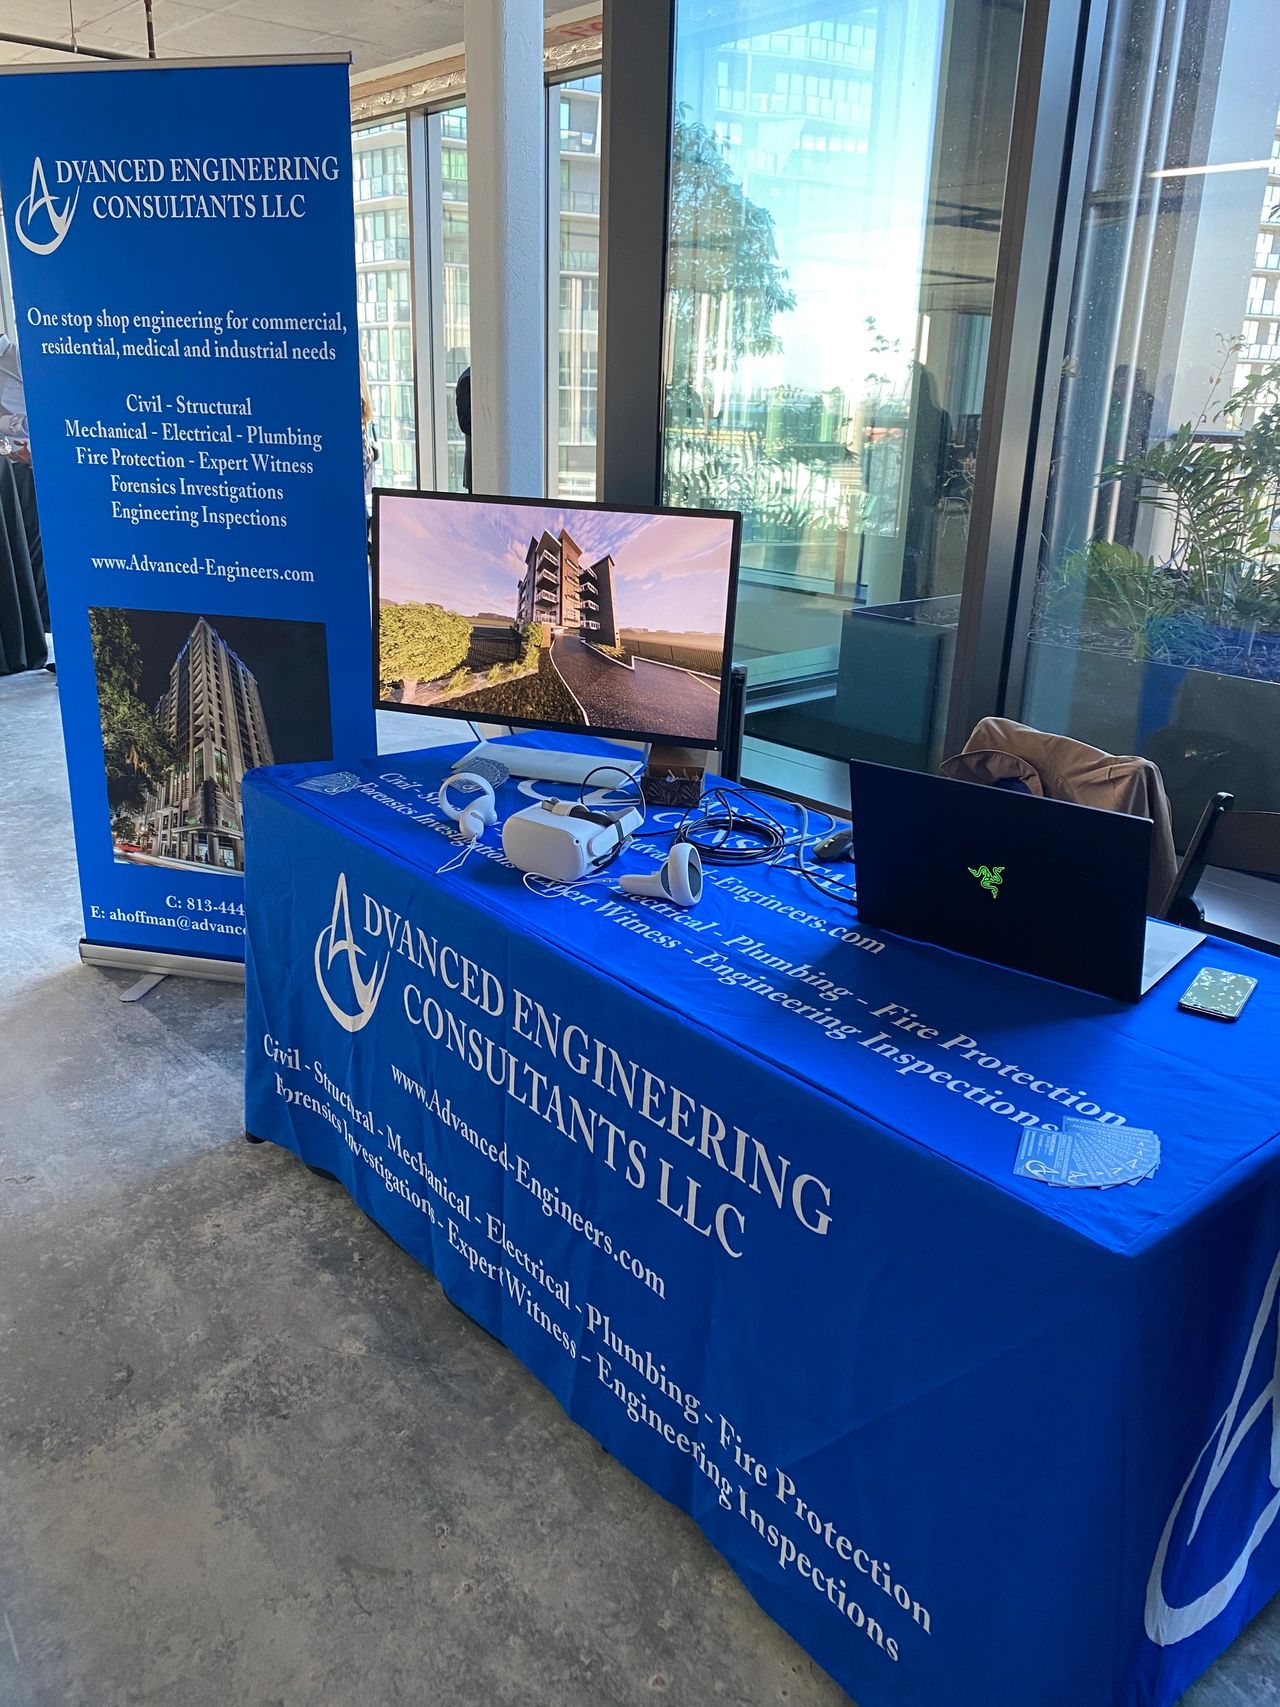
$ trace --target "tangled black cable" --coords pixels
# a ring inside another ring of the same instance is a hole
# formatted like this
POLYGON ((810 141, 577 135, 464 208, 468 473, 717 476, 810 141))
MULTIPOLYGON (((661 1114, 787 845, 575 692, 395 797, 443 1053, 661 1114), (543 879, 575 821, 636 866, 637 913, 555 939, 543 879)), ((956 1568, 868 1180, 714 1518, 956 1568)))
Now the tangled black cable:
POLYGON ((827 879, 819 876, 811 866, 805 864, 802 849, 798 854, 795 869, 810 885, 828 898, 841 901, 851 905, 856 905, 856 884, 843 883, 836 879, 827 879))
MULTIPOLYGON (((603 762, 591 768, 580 784, 577 806, 585 812, 591 811, 603 822, 614 813, 635 806, 643 816, 645 802, 639 776, 633 769, 609 762, 603 762), (620 785, 610 784, 595 784, 599 788, 603 788, 615 797, 594 808, 588 808, 586 798, 594 780, 601 772, 607 772, 629 784, 637 791, 635 797, 619 796, 617 790, 620 785)), ((619 838, 606 856, 592 864, 592 874, 604 871, 617 860, 630 840, 629 836, 619 838)))
POLYGON ((610 773, 616 778, 621 778, 621 783, 594 784, 616 797, 603 804, 617 808, 637 807, 643 815, 646 804, 640 777, 633 766, 627 767, 609 762, 602 762, 591 769, 584 777, 579 788, 578 804, 585 804, 588 791, 592 788, 594 779, 602 772, 610 773), (618 796, 620 787, 628 783, 635 791, 634 796, 618 796))
MULTIPOLYGON (((674 828, 647 832, 650 840, 682 841, 694 846, 705 864, 735 866, 766 865, 782 867, 794 845, 795 860, 786 868, 795 870, 807 883, 829 899, 856 905, 856 886, 818 872, 806 863, 805 851, 808 840, 808 809, 794 802, 786 803, 801 815, 798 836, 756 798, 739 789, 722 784, 708 789, 695 805, 689 807, 674 828)), ((595 767, 583 781, 579 797, 581 802, 600 771, 612 771, 638 787, 638 779, 607 763, 595 767)), ((606 865, 622 851, 618 847, 606 865)), ((612 804, 630 804, 625 798, 612 804)), ((638 803, 643 811, 643 794, 638 803)), ((834 823, 829 813, 822 814, 834 823)))
MULTIPOLYGON (((763 864, 781 866, 791 848, 791 837, 783 823, 756 800, 740 791, 720 787, 710 790, 696 806, 686 813, 675 833, 675 839, 688 841, 697 847, 704 862, 737 865, 763 864), (740 846, 726 846, 730 837, 740 838, 740 846)), ((789 803, 800 814, 801 822, 794 849, 795 863, 788 866, 825 897, 856 906, 856 886, 817 872, 806 862, 805 851, 808 840, 808 809, 797 803, 789 803)))
POLYGON ((774 864, 786 853, 788 842, 787 828, 773 815, 745 793, 721 785, 708 790, 695 805, 688 809, 673 832, 675 842, 684 841, 695 847, 704 863, 730 865, 774 864))

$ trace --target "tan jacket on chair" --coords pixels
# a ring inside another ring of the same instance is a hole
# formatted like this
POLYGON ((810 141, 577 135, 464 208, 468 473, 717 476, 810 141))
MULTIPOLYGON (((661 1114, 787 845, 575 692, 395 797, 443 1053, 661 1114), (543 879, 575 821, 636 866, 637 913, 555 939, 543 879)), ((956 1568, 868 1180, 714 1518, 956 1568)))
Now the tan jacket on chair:
POLYGON ((1176 859, 1170 811, 1160 772, 1152 762, 1139 756, 1115 756, 1071 738, 1040 731, 1007 719, 988 716, 975 727, 962 753, 944 761, 940 772, 949 778, 990 785, 1010 778, 1022 781, 1031 793, 1052 799, 1150 818, 1154 824, 1147 912, 1159 914, 1175 881, 1176 859))

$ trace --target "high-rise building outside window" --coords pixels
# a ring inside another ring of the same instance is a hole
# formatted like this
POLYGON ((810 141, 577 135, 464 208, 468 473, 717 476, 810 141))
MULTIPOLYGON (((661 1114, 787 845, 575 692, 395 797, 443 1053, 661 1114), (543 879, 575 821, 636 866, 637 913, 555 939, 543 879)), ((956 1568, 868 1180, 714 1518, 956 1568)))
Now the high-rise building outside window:
POLYGON ((1113 1, 1108 21, 1102 100, 1094 127, 1071 306, 1021 706, 1024 719, 1120 752, 1140 751, 1160 764, 1182 843, 1211 793, 1227 789, 1241 808, 1280 811, 1280 174, 1280 80, 1274 0, 1156 0, 1138 8, 1113 1))
POLYGON ((677 0, 668 277, 664 361, 664 500, 739 508, 745 516, 734 658, 748 670, 748 734, 839 759, 852 755, 923 767, 939 757, 960 605, 1022 17, 1016 0, 677 0))
POLYGON ((354 129, 352 136, 357 276, 357 311, 361 357, 373 405, 380 451, 373 478, 377 484, 412 488, 417 485, 417 439, 415 403, 407 120, 354 129))
MULTIPOLYGON (((468 125, 465 103, 353 130, 357 306, 362 360, 373 398, 382 456, 374 477, 381 484, 463 490, 465 447, 455 408, 458 379, 471 366, 468 125), (411 171, 423 174, 411 200, 411 171)), ((548 253, 542 264, 549 283, 546 359, 548 384, 548 491, 586 499, 595 493, 597 379, 599 362, 600 133, 601 79, 598 74, 547 88, 548 156, 560 162, 548 185, 548 253)))
POLYGON ((596 415, 599 315, 600 116, 603 80, 597 75, 559 85, 550 92, 552 113, 559 126, 559 184, 550 236, 559 253, 559 294, 552 307, 557 362, 552 372, 558 395, 555 411, 555 492, 562 497, 591 499, 596 492, 596 415))

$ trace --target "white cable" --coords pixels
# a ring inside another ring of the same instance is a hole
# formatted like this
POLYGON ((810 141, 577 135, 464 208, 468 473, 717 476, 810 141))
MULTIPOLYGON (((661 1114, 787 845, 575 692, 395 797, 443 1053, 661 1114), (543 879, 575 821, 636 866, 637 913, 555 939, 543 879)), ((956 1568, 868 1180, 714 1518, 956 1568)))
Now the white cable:
POLYGON ((468 840, 461 850, 437 869, 437 875, 441 875, 451 873, 461 869, 476 845, 476 840, 468 840))
POLYGON ((616 878, 598 875, 571 881, 555 879, 536 872, 524 872, 523 877, 523 885, 531 893, 544 898, 555 898, 566 891, 601 885, 614 885, 616 878))

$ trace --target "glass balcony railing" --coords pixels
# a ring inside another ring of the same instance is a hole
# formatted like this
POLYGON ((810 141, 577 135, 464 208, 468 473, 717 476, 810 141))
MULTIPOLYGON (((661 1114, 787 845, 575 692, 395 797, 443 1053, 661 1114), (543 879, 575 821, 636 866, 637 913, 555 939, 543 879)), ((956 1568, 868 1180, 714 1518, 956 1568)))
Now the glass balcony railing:
POLYGON ((409 237, 405 236, 358 241, 356 245, 357 260, 364 264, 392 261, 408 261, 410 257, 409 237))
POLYGON ((408 194, 408 172, 399 172, 388 174, 375 174, 367 176, 357 176, 354 181, 356 200, 361 201, 405 198, 408 194))
POLYGON ((388 325, 409 327, 411 323, 411 311, 407 301, 395 299, 390 302, 384 299, 375 298, 357 303, 357 320, 359 325, 388 325))

